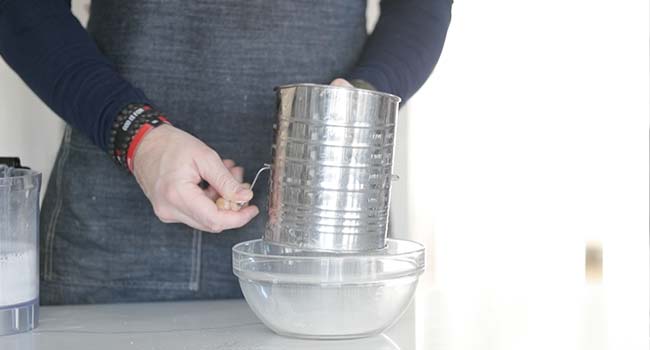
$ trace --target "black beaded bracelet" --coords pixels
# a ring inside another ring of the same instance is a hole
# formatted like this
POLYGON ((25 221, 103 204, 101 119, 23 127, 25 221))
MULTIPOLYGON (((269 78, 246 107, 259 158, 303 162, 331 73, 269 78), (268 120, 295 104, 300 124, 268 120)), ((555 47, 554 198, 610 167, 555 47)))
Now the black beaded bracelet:
POLYGON ((149 105, 145 104, 129 104, 119 113, 112 125, 110 133, 108 150, 110 155, 118 165, 130 171, 132 170, 131 159, 134 148, 148 130, 169 122, 164 116, 149 105))

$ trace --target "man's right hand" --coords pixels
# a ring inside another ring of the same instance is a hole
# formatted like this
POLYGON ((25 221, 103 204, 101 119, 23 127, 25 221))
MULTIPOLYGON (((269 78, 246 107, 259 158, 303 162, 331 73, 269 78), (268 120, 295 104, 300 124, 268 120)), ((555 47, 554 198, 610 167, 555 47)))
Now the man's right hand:
POLYGON ((243 226, 251 220, 260 212, 256 206, 247 206, 238 211, 218 209, 214 200, 219 197, 234 202, 247 202, 253 198, 252 191, 243 186, 240 180, 243 169, 236 167, 232 160, 222 160, 218 154, 204 143, 188 133, 169 125, 162 125, 148 132, 137 147, 134 157, 133 170, 134 176, 152 205, 155 213, 160 220, 167 223, 180 222, 205 232, 218 232, 243 226), (205 191, 198 185, 203 179, 210 185, 205 191))

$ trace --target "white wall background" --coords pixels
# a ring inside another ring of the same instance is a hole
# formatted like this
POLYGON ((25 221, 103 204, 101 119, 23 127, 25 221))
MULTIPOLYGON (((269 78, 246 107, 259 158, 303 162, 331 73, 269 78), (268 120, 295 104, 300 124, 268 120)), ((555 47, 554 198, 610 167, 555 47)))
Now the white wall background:
POLYGON ((648 349, 648 127, 649 108, 648 1, 556 0, 540 1, 496 0, 456 0, 447 44, 433 77, 409 104, 407 140, 408 156, 408 236, 428 244, 429 267, 437 289, 449 291, 445 306, 436 310, 451 315, 441 322, 447 329, 443 338, 454 345, 449 348, 514 349, 648 349), (601 242, 604 256, 604 278, 601 286, 584 286, 584 253, 586 240, 601 242))
MULTIPOLYGON (((41 199, 50 175, 52 166, 61 141, 64 125, 63 121, 59 118, 33 94, 14 72, 0 58, 0 156, 19 156, 22 163, 43 173, 43 188, 41 194, 41 199)), ((85 24, 88 17, 88 5, 91 0, 72 0, 74 14, 85 24)))
MULTIPOLYGON (((454 4, 453 19, 445 50, 434 75, 401 115, 396 172, 403 177, 395 187, 393 211, 396 235, 424 242, 428 249, 428 269, 421 289, 445 291, 445 319, 440 322, 445 331, 441 337, 451 348, 526 349, 633 349, 648 348, 648 193, 649 37, 647 1, 551 0, 540 2, 509 0, 459 0, 454 4), (601 242, 604 253, 604 277, 602 286, 584 287, 584 250, 587 239, 601 242), (597 308, 582 309, 587 303, 597 308)), ((61 137, 62 124, 28 90, 8 68, 0 62, 0 155, 20 155, 27 164, 48 174, 61 137)), ((425 328, 431 323, 415 313, 415 323, 425 328)), ((84 2, 73 1, 77 14, 84 2)))

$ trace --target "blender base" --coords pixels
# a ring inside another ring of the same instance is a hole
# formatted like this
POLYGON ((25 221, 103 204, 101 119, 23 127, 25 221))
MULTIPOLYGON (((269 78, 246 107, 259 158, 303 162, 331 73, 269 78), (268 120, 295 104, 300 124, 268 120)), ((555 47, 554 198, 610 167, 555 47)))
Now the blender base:
POLYGON ((19 304, 0 307, 0 336, 26 332, 35 328, 38 324, 39 302, 38 298, 34 300, 19 304))

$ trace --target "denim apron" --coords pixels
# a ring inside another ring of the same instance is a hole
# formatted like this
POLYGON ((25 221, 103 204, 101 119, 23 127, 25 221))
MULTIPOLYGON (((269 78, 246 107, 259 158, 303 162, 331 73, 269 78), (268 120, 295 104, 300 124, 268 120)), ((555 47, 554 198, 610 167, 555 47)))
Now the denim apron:
MULTIPOLYGON (((194 135, 216 150, 223 159, 231 158, 246 169, 245 180, 249 182, 257 169, 269 161, 275 110, 274 86, 299 82, 327 83, 352 68, 365 43, 365 0, 216 0, 210 1, 98 0, 92 2, 88 31, 100 49, 116 66, 120 74, 142 89, 176 126, 194 135)), ((253 203, 260 207, 261 214, 243 228, 216 234, 202 232, 181 224, 163 224, 155 217, 151 206, 133 177, 113 164, 109 157, 79 132, 67 127, 45 197, 41 219, 41 303, 48 304, 94 303, 223 298, 240 298, 241 293, 231 265, 231 248, 237 242, 262 237, 266 218, 268 180, 264 176, 256 187, 253 203)))

